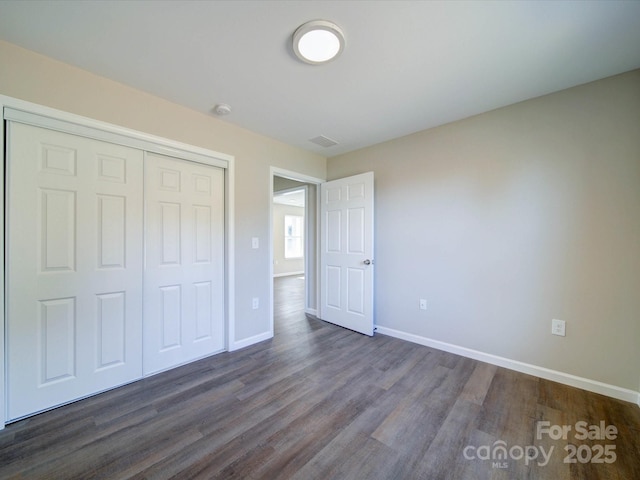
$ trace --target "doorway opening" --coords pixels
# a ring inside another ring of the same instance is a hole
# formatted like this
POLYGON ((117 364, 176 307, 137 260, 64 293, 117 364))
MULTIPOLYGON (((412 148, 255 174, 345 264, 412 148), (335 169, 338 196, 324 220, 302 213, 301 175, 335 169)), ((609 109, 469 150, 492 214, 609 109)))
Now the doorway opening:
POLYGON ((305 270, 305 223, 306 219, 305 210, 307 186, 303 184, 296 186, 291 186, 292 180, 284 182, 283 177, 274 177, 274 189, 272 210, 273 234, 272 238, 273 256, 273 263, 274 319, 276 323, 276 328, 281 329, 280 321, 285 322, 293 316, 298 316, 304 311, 306 283, 305 270))
POLYGON ((271 327, 274 332, 274 324, 279 327, 289 319, 303 319, 308 315, 317 316, 317 255, 317 196, 319 180, 289 172, 272 169, 271 238, 271 273, 272 291, 271 295, 272 311, 271 327))
POLYGON ((327 182, 319 179, 271 167, 270 250, 271 261, 270 268, 270 334, 274 336, 274 257, 273 192, 306 188, 304 225, 304 275, 305 291, 302 317, 311 316, 370 336, 374 334, 373 258, 374 180, 373 171, 327 182))
POLYGON ((273 260, 274 278, 296 276, 304 278, 305 270, 305 210, 306 186, 301 186, 278 191, 274 186, 273 205, 273 260))

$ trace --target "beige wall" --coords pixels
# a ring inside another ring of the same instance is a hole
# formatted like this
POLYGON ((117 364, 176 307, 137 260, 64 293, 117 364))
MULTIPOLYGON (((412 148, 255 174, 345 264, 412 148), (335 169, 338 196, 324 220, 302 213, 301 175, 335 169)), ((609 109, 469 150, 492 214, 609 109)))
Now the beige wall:
MULTIPOLYGON (((330 179, 371 170, 376 173, 376 321, 383 326, 635 390, 640 388, 640 145, 640 70, 505 108, 328 160, 330 179), (567 320, 566 338, 549 335, 551 318, 567 320), (418 298, 429 299, 427 313, 417 309, 418 298)), ((0 94, 9 96, 229 154, 236 157, 236 342, 268 332, 269 252, 270 165, 323 179, 328 165, 324 158, 284 144, 136 90, 0 41, 0 94), (261 309, 251 310, 251 298, 259 296, 261 309), (260 237, 260 250, 250 249, 253 236, 260 237)))
POLYGON ((270 316, 267 310, 270 288, 269 267, 270 253, 268 249, 271 166, 289 170, 317 178, 324 178, 326 170, 325 158, 231 125, 216 118, 187 109, 140 91, 34 53, 0 40, 0 94, 24 100, 235 156, 236 180, 235 198, 236 306, 235 341, 270 332, 270 316), (255 250, 251 248, 251 237, 259 237, 261 249, 255 250), (251 309, 253 296, 260 298, 261 307, 257 310, 251 309))
POLYGON ((517 104, 328 160, 328 179, 373 170, 376 178, 376 322, 385 327, 637 391, 640 377, 640 70, 517 104), (552 317, 566 320, 566 338, 550 335, 552 317), (418 310, 418 298, 428 298, 428 311, 418 310))

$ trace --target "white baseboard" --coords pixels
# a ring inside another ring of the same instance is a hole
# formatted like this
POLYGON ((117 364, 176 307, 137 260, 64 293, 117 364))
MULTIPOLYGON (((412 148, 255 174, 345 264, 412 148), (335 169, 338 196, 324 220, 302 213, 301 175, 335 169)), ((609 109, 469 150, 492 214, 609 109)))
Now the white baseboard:
POLYGON ((318 317, 318 313, 317 309, 305 308, 305 313, 311 315, 315 317, 318 317))
POLYGON ((542 378, 622 400, 635 403, 640 407, 640 392, 634 391, 594 380, 525 363, 463 347, 400 331, 381 326, 376 326, 376 332, 382 334, 462 356, 542 378))
POLYGON ((290 272, 274 274, 273 277, 275 278, 288 276, 303 275, 306 273, 304 271, 300 271, 298 272, 290 272))
POLYGON ((234 341, 229 347, 228 351, 233 351, 238 350, 269 339, 273 338, 273 332, 268 331, 263 333, 250 337, 237 341, 234 341))

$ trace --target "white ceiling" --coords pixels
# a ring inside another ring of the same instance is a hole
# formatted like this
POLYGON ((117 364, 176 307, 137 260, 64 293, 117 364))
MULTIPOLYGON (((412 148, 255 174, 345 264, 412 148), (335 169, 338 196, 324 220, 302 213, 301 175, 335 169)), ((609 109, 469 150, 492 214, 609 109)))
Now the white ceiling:
POLYGON ((215 103, 229 103, 234 111, 223 120, 328 157, 549 93, 640 67, 640 1, 266 1, 26 1, 0 0, 0 35, 2 39, 211 115, 215 103), (323 66, 310 66, 294 59, 290 44, 292 33, 302 22, 322 18, 338 24, 346 34, 346 49, 338 59, 323 66), (308 141, 322 134, 340 143, 326 149, 308 141))
POLYGON ((290 190, 280 193, 275 193, 273 197, 274 203, 285 205, 300 207, 305 207, 305 192, 304 188, 299 190, 290 190))

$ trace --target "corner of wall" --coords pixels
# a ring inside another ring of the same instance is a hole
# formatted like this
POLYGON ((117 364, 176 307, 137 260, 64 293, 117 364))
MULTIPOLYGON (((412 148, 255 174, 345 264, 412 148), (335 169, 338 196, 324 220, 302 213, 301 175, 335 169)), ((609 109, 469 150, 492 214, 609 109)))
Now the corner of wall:
POLYGON ((228 352, 230 352, 242 349, 269 339, 273 338, 273 332, 268 331, 257 335, 237 341, 233 341, 229 346, 228 352))

